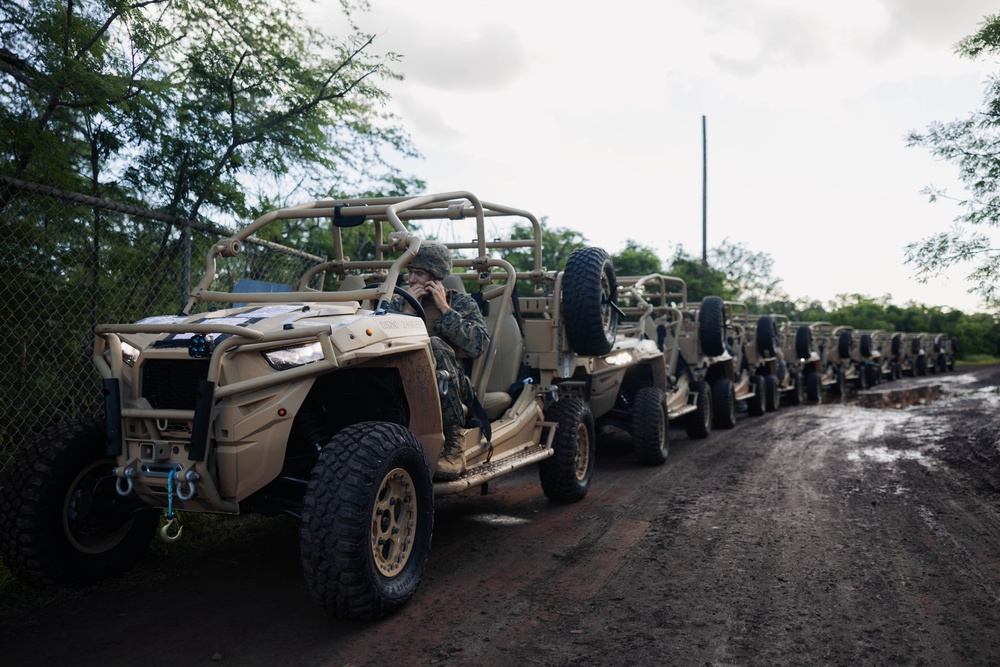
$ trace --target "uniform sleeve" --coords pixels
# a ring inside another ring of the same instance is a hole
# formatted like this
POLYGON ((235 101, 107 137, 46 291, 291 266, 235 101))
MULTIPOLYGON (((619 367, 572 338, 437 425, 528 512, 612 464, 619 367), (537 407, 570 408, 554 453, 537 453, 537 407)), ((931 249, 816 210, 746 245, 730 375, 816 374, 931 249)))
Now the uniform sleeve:
POLYGON ((463 352, 471 358, 477 358, 484 353, 489 343, 489 334, 478 305, 469 295, 461 293, 454 293, 452 297, 451 308, 444 312, 436 324, 434 334, 442 338, 454 348, 463 352))

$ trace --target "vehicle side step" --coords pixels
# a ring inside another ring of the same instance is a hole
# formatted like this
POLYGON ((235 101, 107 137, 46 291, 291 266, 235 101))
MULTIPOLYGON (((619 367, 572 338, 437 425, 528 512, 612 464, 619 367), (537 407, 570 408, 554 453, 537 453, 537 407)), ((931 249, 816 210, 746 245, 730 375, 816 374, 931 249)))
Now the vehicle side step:
POLYGON ((502 458, 472 466, 457 480, 445 482, 435 482, 433 489, 435 495, 448 495, 461 492, 483 484, 495 478, 553 456, 551 444, 542 443, 529 446, 515 453, 502 458))

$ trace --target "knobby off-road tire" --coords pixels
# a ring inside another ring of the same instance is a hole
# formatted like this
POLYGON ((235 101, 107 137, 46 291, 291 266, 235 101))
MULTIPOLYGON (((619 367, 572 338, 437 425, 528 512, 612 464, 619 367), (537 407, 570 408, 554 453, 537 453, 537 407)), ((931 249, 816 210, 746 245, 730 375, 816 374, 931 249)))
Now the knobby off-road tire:
POLYGON ((586 404, 578 398, 564 398, 552 404, 545 412, 545 420, 559 424, 553 440, 554 456, 539 462, 539 474, 543 492, 552 502, 569 503, 581 500, 588 492, 592 477, 595 454, 596 435, 593 416, 586 404))
POLYGON ((925 356, 921 356, 916 359, 915 366, 915 376, 927 376, 927 361, 925 356))
POLYGON ((323 448, 314 466, 305 492, 299 536, 302 568, 308 590, 324 610, 340 617, 364 620, 380 618, 401 607, 412 597, 423 577, 430 549, 433 527, 433 486, 429 465, 419 441, 404 427, 387 422, 364 422, 341 429, 323 448))
POLYGON ((902 353, 902 340, 900 335, 894 335, 891 340, 891 346, 890 350, 893 357, 899 357, 902 353))
POLYGON ((853 347, 853 340, 851 332, 847 331, 843 331, 839 333, 838 342, 838 354, 841 360, 845 360, 850 358, 850 354, 853 347))
POLYGON ((699 341, 704 354, 711 357, 721 356, 725 351, 725 321, 724 302, 719 296, 708 296, 703 299, 699 312, 699 341))
POLYGON ((921 343, 919 338, 912 338, 910 348, 911 346, 911 354, 916 355, 920 354, 921 347, 921 343))
POLYGON ((111 473, 117 462, 105 453, 104 420, 89 420, 62 424, 48 430, 21 452, 0 485, 0 554, 8 567, 18 575, 56 584, 86 585, 128 570, 145 553, 158 525, 159 510, 146 505, 133 494, 123 498, 116 491, 116 477, 111 473))
POLYGON ((668 416, 664 392, 656 387, 644 387, 637 392, 631 412, 632 424, 631 433, 634 453, 638 463, 651 466, 663 464, 667 459, 669 446, 668 416))
POLYGON ((734 386, 731 380, 724 378, 715 382, 712 386, 713 409, 714 427, 731 430, 736 424, 736 404, 734 386))
POLYGON ((747 399, 747 407, 749 415, 755 417, 761 416, 765 413, 766 391, 766 384, 764 376, 756 375, 750 380, 755 394, 747 399))
POLYGON ((611 350, 616 337, 618 322, 618 316, 613 306, 617 303, 617 283, 612 261, 607 252, 600 248, 588 247, 575 250, 568 258, 562 281, 562 310, 568 342, 575 353, 582 356, 598 356, 606 354, 611 350))
POLYGON ((711 386, 703 381, 695 381, 689 390, 696 394, 696 410, 685 416, 684 421, 685 430, 689 438, 703 439, 710 435, 713 421, 713 403, 711 386))
POLYGON ((859 342, 859 352, 861 357, 866 358, 871 357, 871 346, 872 342, 870 334, 861 334, 859 342))
POLYGON ((837 396, 844 396, 846 393, 846 381, 845 372, 842 366, 839 366, 834 368, 834 383, 832 389, 832 393, 837 396))
POLYGON ((802 405, 803 401, 804 386, 805 382, 802 373, 795 373, 792 379, 792 390, 787 392, 784 394, 788 399, 789 405, 794 406, 802 405))
POLYGON ((779 406, 779 395, 777 378, 773 375, 767 375, 763 377, 765 381, 764 402, 764 407, 767 412, 773 412, 777 410, 779 406))
POLYGON ((805 377, 805 392, 806 398, 810 401, 817 402, 821 400, 822 387, 820 374, 816 372, 810 372, 805 377))
POLYGON ((755 342, 758 353, 764 357, 772 357, 776 356, 777 342, 777 331, 774 319, 770 316, 760 316, 757 321, 755 342))
POLYGON ((799 359, 807 360, 811 357, 812 343, 812 331, 808 326, 802 325, 796 331, 796 354, 799 359))

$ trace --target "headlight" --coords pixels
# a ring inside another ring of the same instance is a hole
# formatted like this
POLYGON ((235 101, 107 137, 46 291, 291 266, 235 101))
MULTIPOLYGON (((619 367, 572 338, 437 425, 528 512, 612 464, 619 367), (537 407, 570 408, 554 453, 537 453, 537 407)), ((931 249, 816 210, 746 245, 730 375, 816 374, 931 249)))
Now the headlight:
POLYGON ((622 365, 630 363, 633 359, 632 354, 628 351, 622 351, 604 358, 604 361, 608 364, 614 366, 622 365))
POLYGON ((271 367, 279 371, 293 368, 322 360, 324 355, 319 341, 291 347, 263 352, 262 354, 271 367))
POLYGON ((140 353, 139 349, 123 341, 122 340, 121 345, 123 362, 132 368, 140 353))

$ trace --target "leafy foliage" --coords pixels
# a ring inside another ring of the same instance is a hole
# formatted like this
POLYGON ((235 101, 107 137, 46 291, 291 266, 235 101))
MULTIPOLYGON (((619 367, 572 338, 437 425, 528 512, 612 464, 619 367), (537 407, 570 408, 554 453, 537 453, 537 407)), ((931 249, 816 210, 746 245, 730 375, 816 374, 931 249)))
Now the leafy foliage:
MULTIPOLYGON (((925 282, 939 275, 944 269, 959 264, 972 263, 974 267, 967 276, 976 284, 969 291, 981 295, 986 302, 996 304, 1000 299, 996 280, 1000 275, 1000 252, 984 229, 998 226, 1000 222, 1000 78, 995 73, 988 80, 984 94, 983 107, 963 119, 931 123, 923 132, 913 131, 908 135, 908 146, 927 148, 934 157, 954 164, 965 189, 964 198, 954 198, 940 188, 928 187, 924 190, 932 203, 939 198, 956 199, 963 211, 955 220, 952 229, 907 245, 907 263, 917 268, 917 279, 925 282)), ((972 59, 1000 54, 1000 14, 985 17, 979 31, 961 40, 955 48, 960 56, 972 59)))
MULTIPOLYGON (((397 55, 375 56, 368 53, 374 37, 354 31, 338 41, 305 22, 295 0, 134 0, 22 0, 4 3, 0 21, 0 173, 78 191, 95 192, 113 190, 173 215, 194 219, 207 214, 242 219, 256 215, 274 201, 296 193, 299 200, 344 192, 412 190, 421 184, 391 166, 384 152, 417 155, 406 135, 383 109, 387 96, 378 84, 399 77, 392 69, 397 55)), ((345 0, 342 4, 348 14, 356 7, 345 0)))
POLYGON ((611 255, 617 276, 642 276, 657 273, 662 273, 662 261, 651 247, 642 245, 629 238, 620 252, 611 255))

